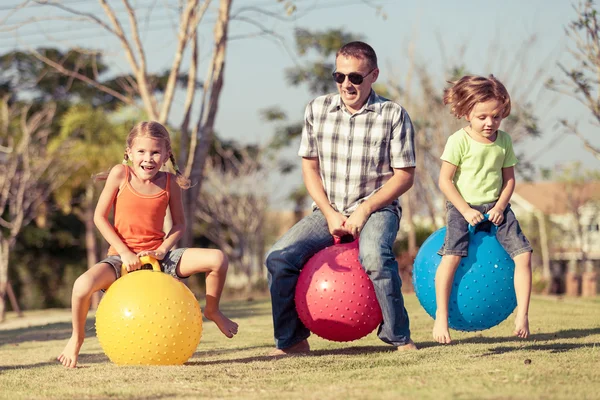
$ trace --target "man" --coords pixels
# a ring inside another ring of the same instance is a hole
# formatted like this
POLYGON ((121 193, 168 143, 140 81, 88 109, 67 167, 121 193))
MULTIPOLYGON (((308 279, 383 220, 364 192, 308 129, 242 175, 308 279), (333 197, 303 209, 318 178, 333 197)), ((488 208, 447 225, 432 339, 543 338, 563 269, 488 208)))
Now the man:
POLYGON ((313 201, 313 212, 295 225, 272 247, 266 258, 271 296, 276 348, 272 355, 286 355, 311 351, 307 339, 310 333, 300 320, 295 308, 294 295, 299 274, 306 261, 318 251, 333 244, 334 238, 349 235, 359 239, 359 259, 373 283, 383 316, 383 321, 378 330, 378 338, 402 350, 417 349, 410 338, 409 319, 404 305, 398 268, 392 249, 397 233, 401 216, 398 197, 412 187, 415 167, 414 134, 410 117, 401 106, 378 95, 371 89, 379 74, 376 55, 371 46, 362 42, 352 42, 343 46, 336 54, 336 69, 333 75, 339 93, 320 96, 307 105, 299 154, 302 158, 302 172, 305 185, 313 201))

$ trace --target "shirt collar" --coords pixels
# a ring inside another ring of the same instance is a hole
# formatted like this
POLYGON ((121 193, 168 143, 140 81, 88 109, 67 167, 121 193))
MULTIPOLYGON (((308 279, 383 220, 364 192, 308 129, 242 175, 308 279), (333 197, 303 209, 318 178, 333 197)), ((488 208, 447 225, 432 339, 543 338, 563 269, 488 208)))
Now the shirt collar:
MULTIPOLYGON (((367 111, 378 112, 376 113, 381 114, 382 110, 382 101, 379 95, 378 96, 372 88, 371 92, 364 106, 359 110, 357 114, 367 111)), ((335 95, 330 107, 329 108, 328 112, 335 112, 341 110, 343 106, 339 93, 335 95)))

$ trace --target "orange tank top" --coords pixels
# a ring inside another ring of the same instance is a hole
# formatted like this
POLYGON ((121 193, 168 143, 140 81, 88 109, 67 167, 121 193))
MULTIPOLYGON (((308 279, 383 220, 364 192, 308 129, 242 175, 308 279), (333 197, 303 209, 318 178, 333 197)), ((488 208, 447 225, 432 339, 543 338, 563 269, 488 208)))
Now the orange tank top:
MULTIPOLYGON (((125 181, 117 194, 113 203, 114 217, 114 228, 118 236, 129 249, 136 254, 144 250, 155 250, 162 244, 165 234, 163 230, 163 225, 170 196, 170 176, 167 172, 166 189, 154 195, 143 195, 136 191, 130 184, 130 168, 127 166, 125 181)), ((111 245, 107 255, 119 255, 111 245)))

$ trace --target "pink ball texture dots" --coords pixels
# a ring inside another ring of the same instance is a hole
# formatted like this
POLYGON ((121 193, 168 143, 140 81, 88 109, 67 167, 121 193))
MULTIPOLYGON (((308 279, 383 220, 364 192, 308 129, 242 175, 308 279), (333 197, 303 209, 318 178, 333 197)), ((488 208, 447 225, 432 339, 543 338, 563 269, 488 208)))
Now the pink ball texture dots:
POLYGON ((338 342, 345 342, 359 339, 371 333, 382 321, 382 315, 372 282, 364 270, 359 260, 358 240, 348 243, 336 244, 322 250, 313 256, 305 265, 300 274, 295 293, 296 308, 300 319, 311 332, 325 339, 338 342))

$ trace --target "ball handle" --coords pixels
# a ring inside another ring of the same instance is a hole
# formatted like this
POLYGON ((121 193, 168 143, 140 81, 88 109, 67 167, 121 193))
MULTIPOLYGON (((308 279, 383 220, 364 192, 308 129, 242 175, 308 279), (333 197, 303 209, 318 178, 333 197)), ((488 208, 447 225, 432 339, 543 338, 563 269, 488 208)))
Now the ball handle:
MULTIPOLYGON (((483 214, 484 219, 478 223, 474 226, 470 224, 468 224, 468 229, 470 234, 475 234, 475 228, 480 224, 489 220, 489 214, 483 214)), ((494 234, 495 234, 497 230, 497 226, 495 224, 491 224, 491 228, 490 232, 494 234)))
MULTIPOLYGON (((142 265, 150 264, 152 267, 153 271, 156 271, 161 272, 161 269, 159 264, 157 260, 153 257, 147 255, 145 256, 141 256, 140 259, 142 265)), ((121 276, 128 274, 127 268, 126 268, 125 264, 121 264, 121 276)))

